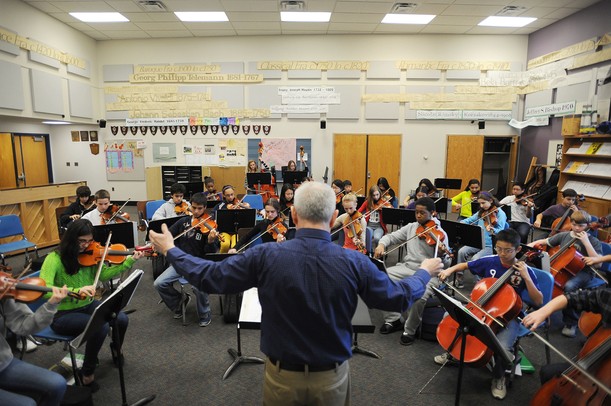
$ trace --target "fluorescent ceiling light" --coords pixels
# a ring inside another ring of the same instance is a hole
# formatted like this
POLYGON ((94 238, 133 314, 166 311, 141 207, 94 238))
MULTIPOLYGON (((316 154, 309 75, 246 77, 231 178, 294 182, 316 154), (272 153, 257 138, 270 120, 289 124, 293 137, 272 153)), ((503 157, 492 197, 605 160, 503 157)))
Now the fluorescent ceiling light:
POLYGON ((225 12, 173 12, 181 21, 186 22, 225 22, 229 20, 225 12))
POLYGON ((506 27, 523 27, 538 19, 537 18, 525 17, 511 17, 493 16, 489 16, 478 24, 480 26, 506 27))
POLYGON ((64 121, 42 121, 42 124, 53 125, 65 125, 72 124, 72 123, 64 121))
POLYGON ((86 22, 128 22, 129 20, 121 14, 117 12, 71 12, 70 15, 76 18, 81 21, 86 22))
POLYGON ((281 21, 284 22, 330 22, 331 12, 286 12, 282 11, 281 14, 281 21))
POLYGON ((434 19, 436 15, 409 14, 386 14, 384 18, 380 23, 393 24, 427 24, 434 19))

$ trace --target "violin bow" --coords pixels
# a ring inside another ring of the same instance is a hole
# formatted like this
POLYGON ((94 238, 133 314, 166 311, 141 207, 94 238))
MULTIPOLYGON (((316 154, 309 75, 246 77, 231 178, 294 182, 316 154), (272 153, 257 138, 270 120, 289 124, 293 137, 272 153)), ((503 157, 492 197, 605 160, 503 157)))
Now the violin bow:
POLYGON ((130 200, 132 198, 128 198, 123 205, 119 207, 116 211, 110 218, 107 222, 108 223, 109 223, 117 217, 122 209, 125 207, 130 200))
MULTIPOLYGON (((593 376, 584 369, 577 363, 576 363, 569 358, 560 351, 549 342, 534 331, 531 330, 531 333, 548 347, 558 354, 561 358, 570 364, 570 365, 578 370, 585 376, 607 393, 609 395, 611 395, 611 389, 607 387, 604 383, 600 382, 597 378, 593 376)), ((579 386, 578 384, 563 374, 572 384, 579 386)), ((517 320, 522 322, 522 318, 518 317, 517 320)))
POLYGON ((404 242, 396 246, 390 250, 383 253, 383 255, 387 255, 392 252, 405 245, 410 241, 422 235, 424 235, 430 231, 437 228, 437 224, 434 224, 436 225, 427 228, 423 231, 421 233, 417 233, 413 236, 409 238, 404 242))
POLYGON ((98 269, 95 277, 93 287, 94 285, 94 289, 97 289, 97 287, 102 268, 103 268, 104 262, 108 252, 111 240, 112 235, 112 231, 108 234, 107 240, 105 246, 104 252, 98 265, 98 269))

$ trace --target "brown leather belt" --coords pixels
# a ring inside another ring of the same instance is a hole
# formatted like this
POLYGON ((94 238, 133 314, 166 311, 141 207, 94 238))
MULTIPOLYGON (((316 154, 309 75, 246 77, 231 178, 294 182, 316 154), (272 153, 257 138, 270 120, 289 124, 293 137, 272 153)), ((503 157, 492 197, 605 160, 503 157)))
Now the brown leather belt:
POLYGON ((305 372, 306 370, 310 372, 320 372, 327 371, 335 369, 341 365, 341 363, 337 363, 322 365, 318 365, 298 364, 275 360, 274 358, 269 357, 270 362, 278 367, 283 370, 298 372, 305 372))

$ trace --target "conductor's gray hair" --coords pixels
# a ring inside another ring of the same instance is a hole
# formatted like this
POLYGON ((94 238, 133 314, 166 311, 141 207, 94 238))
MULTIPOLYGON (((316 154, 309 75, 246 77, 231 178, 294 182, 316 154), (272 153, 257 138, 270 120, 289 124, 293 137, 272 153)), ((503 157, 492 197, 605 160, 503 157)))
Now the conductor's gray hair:
POLYGON ((334 193, 329 185, 318 182, 304 182, 295 191, 294 203, 295 209, 299 218, 317 224, 329 224, 336 208, 336 198, 334 193))

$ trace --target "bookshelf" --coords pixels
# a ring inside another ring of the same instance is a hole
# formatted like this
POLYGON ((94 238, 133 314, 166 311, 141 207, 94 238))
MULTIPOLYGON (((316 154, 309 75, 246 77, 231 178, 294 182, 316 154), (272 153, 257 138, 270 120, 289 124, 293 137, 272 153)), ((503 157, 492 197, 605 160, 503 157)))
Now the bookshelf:
POLYGON ((611 212, 611 134, 579 134, 579 127, 574 125, 575 119, 567 117, 563 119, 562 133, 563 139, 563 154, 560 167, 561 171, 559 182, 558 202, 561 200, 561 191, 568 188, 572 188, 579 194, 583 194, 587 200, 579 203, 580 207, 589 213, 596 216, 605 216, 611 212))

